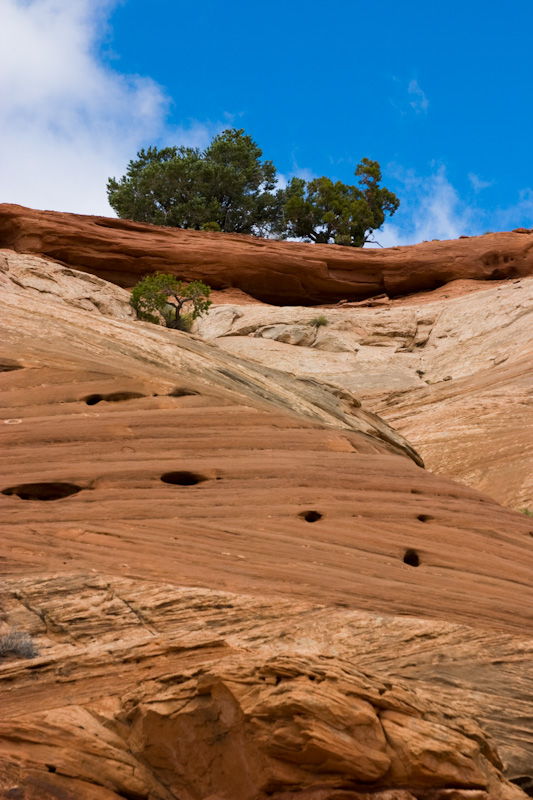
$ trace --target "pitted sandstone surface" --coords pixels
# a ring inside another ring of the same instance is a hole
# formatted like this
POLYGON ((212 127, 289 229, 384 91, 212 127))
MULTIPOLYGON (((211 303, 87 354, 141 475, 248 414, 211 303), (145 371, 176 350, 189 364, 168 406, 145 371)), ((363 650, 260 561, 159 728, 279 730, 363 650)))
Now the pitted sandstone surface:
POLYGON ((531 520, 499 506, 492 498, 423 469, 417 452, 385 422, 359 406, 357 395, 314 379, 303 380, 232 355, 200 339, 132 320, 125 291, 45 259, 2 253, 2 484, 0 488, 2 585, 0 634, 11 628, 32 633, 40 655, 31 661, 6 658, 1 665, 0 786, 4 797, 37 800, 116 800, 121 797, 151 800, 350 800, 373 797, 382 800, 520 800, 533 779, 532 676, 533 542, 531 520))

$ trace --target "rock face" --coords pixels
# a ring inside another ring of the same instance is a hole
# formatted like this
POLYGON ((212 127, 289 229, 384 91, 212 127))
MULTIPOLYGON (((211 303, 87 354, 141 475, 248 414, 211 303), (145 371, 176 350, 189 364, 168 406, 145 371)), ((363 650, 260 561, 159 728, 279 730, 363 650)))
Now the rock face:
POLYGON ((299 375, 323 380, 354 393, 365 407, 385 418, 417 447, 430 471, 446 475, 490 494, 504 504, 519 509, 533 505, 533 278, 476 285, 463 281, 449 286, 435 294, 393 302, 382 301, 381 307, 347 306, 320 310, 326 325, 316 327, 317 309, 227 305, 214 307, 208 317, 198 322, 195 330, 233 354, 299 375))
MULTIPOLYGON (((0 499, 6 518, 2 543, 11 572, 37 571, 44 558, 49 567, 116 569, 118 562, 125 574, 247 592, 275 590, 292 597, 306 597, 311 590, 315 599, 391 613, 402 612, 469 623, 476 620, 493 628, 533 632, 533 607, 531 522, 478 493, 423 470, 413 449, 379 418, 360 408, 350 393, 342 397, 313 381, 298 381, 288 375, 235 357, 199 339, 145 323, 113 318, 34 295, 13 282, 2 293, 1 331, 8 370, 2 377, 4 468, 0 499), (416 554, 420 567, 404 562, 409 550, 416 554)), ((120 316, 128 294, 115 288, 120 316)), ((61 294, 61 271, 49 270, 61 294)))
POLYGON ((223 798, 230 800, 356 800, 361 797, 396 798, 494 798, 526 800, 518 784, 526 785, 527 776, 519 767, 508 769, 516 785, 502 777, 503 764, 485 725, 500 733, 503 757, 517 762, 532 747, 532 736, 515 719, 533 711, 533 676, 528 668, 533 650, 533 641, 519 643, 510 636, 479 632, 465 626, 375 615, 267 596, 257 597, 102 576, 93 572, 90 577, 66 574, 4 582, 3 604, 8 621, 32 631, 41 653, 35 660, 5 662, 0 669, 2 716, 0 723, 0 789, 5 797, 72 800, 126 797, 162 799, 223 798), (520 703, 510 696, 509 687, 520 681, 525 695, 520 703))
POLYGON ((533 613, 533 528, 531 520, 499 506, 489 497, 424 470, 416 450, 380 418, 362 408, 353 393, 238 358, 201 339, 132 320, 126 291, 62 265, 6 251, 0 255, 2 359, 1 385, 3 439, 0 636, 12 629, 32 634, 40 654, 30 661, 7 656, 0 666, 0 796, 28 800, 351 800, 523 800, 533 778, 533 613))
POLYGON ((115 219, 37 211, 4 203, 0 208, 0 246, 20 252, 47 256, 75 268, 84 270, 125 287, 131 287, 146 274, 158 271, 169 272, 187 280, 200 279, 215 289, 237 288, 262 301, 277 304, 312 304, 365 298, 384 293, 395 296, 431 289, 459 278, 483 280, 521 277, 533 274, 533 231, 490 234, 480 237, 377 250, 269 241, 251 237, 165 228, 115 219))

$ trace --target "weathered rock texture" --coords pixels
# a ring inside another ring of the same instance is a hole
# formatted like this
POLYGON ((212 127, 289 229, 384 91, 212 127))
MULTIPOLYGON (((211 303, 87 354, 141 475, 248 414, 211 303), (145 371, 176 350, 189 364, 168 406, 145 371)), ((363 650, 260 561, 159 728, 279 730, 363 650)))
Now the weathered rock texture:
MULTIPOLYGON (((238 359, 196 338, 146 323, 117 319, 56 302, 6 283, 2 297, 1 330, 7 366, 24 365, 2 374, 4 464, 0 500, 6 516, 2 543, 11 573, 37 569, 44 559, 49 566, 120 568, 126 574, 247 592, 273 590, 308 597, 393 613, 398 611, 533 633, 533 608, 531 520, 500 507, 491 499, 419 468, 416 453, 379 418, 314 382, 298 381, 283 373, 238 359), (420 563, 418 569, 403 562, 407 550, 416 550, 420 563), (313 522, 304 518, 310 511, 322 516, 313 522), (72 490, 72 494, 53 501, 54 494, 72 490)), ((63 277, 50 266, 50 285, 60 294, 63 277)), ((117 296, 126 306, 127 294, 116 288, 117 296)), ((85 290, 89 299, 100 285, 85 290)))
POLYGON ((101 576, 95 572, 90 577, 67 574, 5 582, 3 599, 5 622, 31 631, 41 651, 35 661, 6 661, 0 669, 2 716, 0 723, 0 785, 6 797, 71 800, 128 798, 260 800, 356 800, 361 797, 397 798, 522 800, 528 777, 521 764, 531 751, 533 735, 519 720, 533 713, 532 642, 451 624, 376 615, 267 596, 257 597, 101 576), (504 780, 502 756, 514 785, 504 780), (501 739, 500 756, 494 743, 501 739))
POLYGON ((490 234, 479 237, 384 249, 363 249, 271 241, 252 237, 164 228, 122 220, 33 210, 3 203, 0 207, 0 246, 20 252, 45 255, 77 269, 82 269, 125 287, 131 287, 146 274, 158 271, 173 273, 184 279, 201 279, 215 289, 238 288, 260 300, 277 304, 311 304, 369 297, 384 292, 393 297, 436 287, 458 278, 495 279, 533 275, 533 231, 490 234))
POLYGON ((528 518, 502 508, 493 499, 424 470, 413 447, 348 393, 237 358, 197 338, 131 320, 127 293, 89 276, 38 258, 3 252, 0 257, 2 360, 0 383, 3 468, 0 491, 2 590, 0 626, 33 633, 41 655, 30 661, 6 659, 0 667, 0 787, 4 797, 31 800, 353 800, 371 795, 382 800, 520 800, 532 777, 533 526, 528 518))
POLYGON ((381 301, 380 307, 369 308, 365 306, 317 309, 230 305, 214 307, 208 317, 198 322, 196 330, 229 352, 301 376, 324 380, 352 392, 367 407, 386 419, 416 446, 431 471, 443 474, 486 492, 504 504, 519 509, 533 506, 533 278, 487 284, 457 282, 432 295, 395 302, 381 301), (327 324, 316 328, 317 316, 323 316, 327 324))

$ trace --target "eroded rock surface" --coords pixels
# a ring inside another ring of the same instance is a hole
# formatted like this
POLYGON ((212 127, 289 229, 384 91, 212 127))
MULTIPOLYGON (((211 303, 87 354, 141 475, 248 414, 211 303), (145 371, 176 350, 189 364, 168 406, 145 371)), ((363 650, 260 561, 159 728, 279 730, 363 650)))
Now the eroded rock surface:
POLYGON ((227 305, 214 307, 208 317, 197 324, 197 331, 229 352, 297 375, 317 378, 351 391, 367 407, 389 421, 418 448, 428 468, 485 491, 503 503, 519 509, 533 505, 533 278, 503 282, 474 291, 464 282, 440 291, 434 299, 429 295, 370 308, 365 306, 317 309, 227 305), (327 324, 316 327, 321 316, 327 324))
POLYGON ((361 407, 353 393, 239 359, 198 338, 131 320, 125 291, 43 260, 4 252, 0 322, 3 344, 1 381, 3 474, 0 490, 2 583, 0 636, 11 628, 33 634, 40 655, 32 661, 6 658, 0 666, 0 789, 5 797, 33 800, 346 800, 371 796, 380 800, 522 800, 532 778, 531 639, 533 635, 533 528, 529 519, 501 507, 491 498, 422 469, 416 451, 388 425, 361 407))
POLYGON ((35 660, 6 662, 0 669, 3 711, 0 723, 0 788, 25 787, 19 797, 69 800, 102 797, 184 798, 332 800, 358 798, 360 792, 404 792, 404 798, 500 798, 522 800, 523 792, 503 777, 503 771, 525 786, 524 758, 533 746, 533 735, 522 727, 517 716, 532 713, 533 674, 529 668, 533 641, 518 641, 507 635, 480 634, 468 627, 331 609, 315 604, 112 578, 91 574, 6 581, 2 598, 5 622, 31 630, 41 653, 35 660), (520 681, 524 694, 521 705, 508 691, 520 681), (504 765, 495 745, 500 742, 504 765))
POLYGON ((481 494, 421 469, 414 449, 376 416, 362 410, 353 395, 236 358, 196 338, 145 323, 114 319, 28 294, 16 286, 2 295, 1 327, 5 357, 25 367, 2 373, 4 464, 0 501, 6 516, 2 544, 10 571, 37 570, 44 559, 49 566, 86 567, 94 557, 94 567, 119 568, 128 574, 240 591, 262 591, 269 587, 301 598, 312 590, 314 597, 376 610, 411 613, 524 631, 533 623, 531 522, 481 494), (414 551, 420 567, 405 562, 407 551, 414 551))
POLYGON ((439 242, 427 242, 413 246, 382 249, 367 249, 273 241, 244 236, 173 229, 114 219, 34 210, 14 205, 0 204, 0 246, 21 252, 47 256, 77 269, 85 270, 124 287, 131 287, 147 274, 158 271, 169 272, 187 280, 200 279, 215 289, 237 288, 260 300, 277 304, 312 304, 366 298, 383 293, 394 296, 435 288, 455 279, 471 278, 480 280, 522 277, 533 274, 533 229, 439 242))

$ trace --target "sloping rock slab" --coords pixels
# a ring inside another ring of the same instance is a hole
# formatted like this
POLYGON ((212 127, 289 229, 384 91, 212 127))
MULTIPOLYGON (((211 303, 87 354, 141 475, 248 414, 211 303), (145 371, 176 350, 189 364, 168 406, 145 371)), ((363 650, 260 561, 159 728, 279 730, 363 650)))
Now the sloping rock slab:
POLYGON ((4 358, 0 380, 3 483, 0 488, 2 592, 0 600, 0 636, 13 629, 34 635, 39 657, 24 661, 8 653, 0 667, 0 797, 44 800, 353 800, 356 793, 385 800, 523 800, 531 777, 531 636, 533 632, 533 554, 531 522, 474 491, 422 470, 411 447, 375 415, 364 412, 351 394, 241 360, 194 337, 128 319, 125 292, 33 258, 8 253, 3 263, 0 323, 4 358))
POLYGON ((316 327, 316 309, 297 307, 278 308, 259 304, 218 306, 195 324, 195 331, 235 355, 298 375, 324 380, 354 394, 365 406, 386 419, 416 446, 430 470, 458 480, 487 493, 505 505, 520 509, 533 506, 533 277, 495 283, 480 283, 477 292, 471 286, 449 284, 448 291, 389 302, 389 307, 375 309, 346 307, 323 309, 321 316, 326 324, 316 327))
POLYGON ((376 416, 362 410, 353 396, 236 358, 196 338, 145 323, 112 318, 5 285, 0 321, 5 356, 22 368, 1 372, 3 480, 0 490, 0 511, 4 524, 0 548, 6 570, 22 574, 50 567, 82 568, 89 565, 112 572, 248 592, 275 591, 295 597, 310 596, 355 607, 416 614, 533 633, 533 553, 531 520, 505 509, 486 496, 421 469, 410 446, 376 416))

